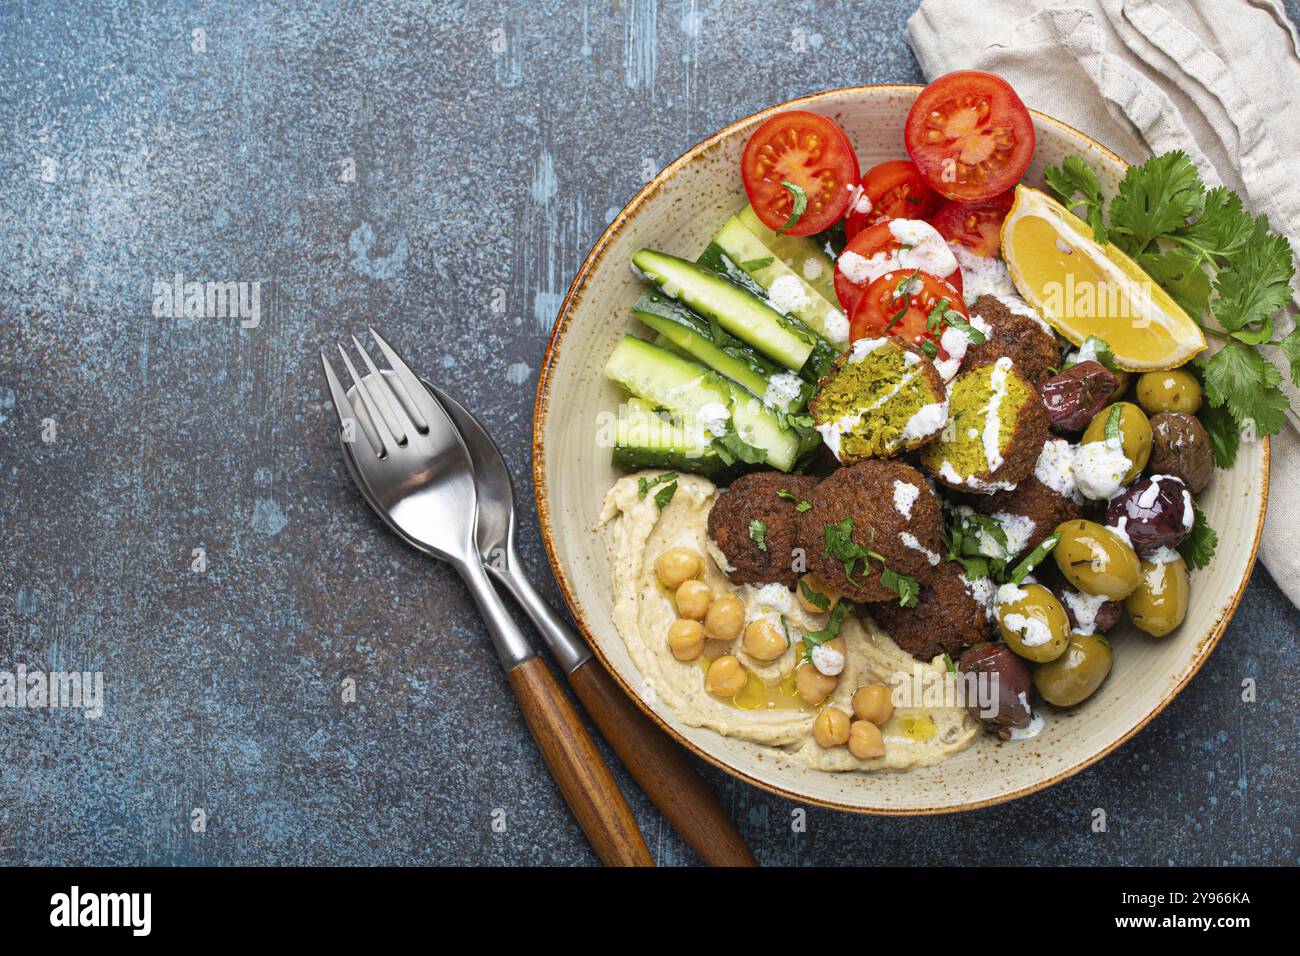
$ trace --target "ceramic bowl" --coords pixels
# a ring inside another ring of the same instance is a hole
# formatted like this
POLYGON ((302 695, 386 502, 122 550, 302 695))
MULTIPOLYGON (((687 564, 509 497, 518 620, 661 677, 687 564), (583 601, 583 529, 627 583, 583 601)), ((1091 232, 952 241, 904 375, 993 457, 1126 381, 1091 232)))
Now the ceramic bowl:
MULTIPOLYGON (((895 773, 828 773, 808 769, 776 750, 681 723, 665 706, 642 698, 645 686, 611 620, 611 576, 597 524, 603 494, 619 476, 595 436, 601 413, 613 413, 625 396, 601 372, 619 336, 637 327, 628 310, 643 288, 628 266, 634 251, 647 246, 694 258, 727 216, 745 204, 738 162, 750 132, 773 114, 789 108, 809 109, 835 118, 853 140, 863 171, 881 161, 904 157, 903 120, 920 86, 853 87, 813 95, 757 113, 711 136, 665 168, 618 214, 582 264, 559 313, 541 368, 534 421, 534 477, 541 528, 556 577, 580 629, 618 682, 657 722, 694 753, 746 781, 792 799, 850 811, 890 814, 920 814, 972 809, 1026 795, 1061 780, 1105 756, 1153 720, 1198 671, 1221 638, 1253 566, 1267 499, 1269 447, 1266 440, 1243 445, 1234 468, 1219 471, 1198 499, 1220 539, 1212 565, 1192 573, 1190 607, 1183 626, 1165 639, 1152 639, 1126 625, 1112 633, 1116 664, 1104 685, 1090 700, 1068 712, 1044 708, 1047 724, 1042 734, 1028 741, 1003 743, 986 734, 973 746, 938 766, 895 773)), ((1099 174, 1104 190, 1112 194, 1125 170, 1124 160, 1082 133, 1046 115, 1035 113, 1036 153, 1024 181, 1042 187, 1042 169, 1071 153, 1082 155, 1099 174)))

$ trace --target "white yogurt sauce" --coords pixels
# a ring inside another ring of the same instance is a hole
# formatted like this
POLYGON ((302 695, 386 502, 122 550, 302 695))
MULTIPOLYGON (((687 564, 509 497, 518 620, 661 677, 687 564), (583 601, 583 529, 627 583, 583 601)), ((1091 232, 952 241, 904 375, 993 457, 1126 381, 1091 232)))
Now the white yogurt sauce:
POLYGON ((1096 500, 1111 499, 1123 486, 1123 481, 1132 463, 1124 454, 1120 438, 1116 437, 1102 441, 1089 442, 1081 445, 1074 452, 1074 474, 1078 489, 1084 496, 1096 500))
POLYGON ((1076 623, 1073 629, 1073 633, 1084 635, 1091 635, 1096 633, 1096 617, 1101 607, 1107 600, 1106 595, 1087 595, 1072 589, 1064 589, 1061 595, 1062 601, 1066 604, 1073 615, 1076 623))
POLYGON ((1036 464, 1034 473, 1037 480, 1057 493, 1078 503, 1082 503, 1083 499, 1078 489, 1074 471, 1075 447, 1063 439, 1048 439, 1036 464))
POLYGON ((895 509, 907 519, 911 519, 913 507, 920 494, 920 489, 912 483, 895 479, 893 483, 893 498, 895 509))
POLYGON ((930 224, 919 220, 894 219, 889 222, 889 231, 901 244, 901 248, 875 254, 868 258, 847 249, 838 259, 838 268, 843 275, 856 285, 865 286, 886 273, 898 270, 914 271, 918 270, 943 277, 958 269, 957 261, 946 241, 930 224))
POLYGON ((1001 423, 998 414, 1001 404, 1008 392, 1008 377, 1013 363, 1009 356, 1002 356, 995 362, 990 378, 990 385, 993 391, 989 401, 982 436, 983 448, 989 471, 994 472, 1003 465, 1004 459, 1000 449, 1001 423))
POLYGON ((778 277, 767 290, 768 300, 777 310, 788 315, 793 314, 812 305, 812 299, 807 293, 801 280, 795 275, 787 273, 778 277))
POLYGON ((905 531, 899 533, 899 538, 905 546, 924 555, 931 566, 937 566, 941 559, 940 555, 927 548, 910 532, 905 531))
POLYGON ((790 406, 802 393, 803 381, 795 372, 784 372, 773 376, 769 379, 767 388, 763 398, 765 404, 780 411, 788 411, 790 406))

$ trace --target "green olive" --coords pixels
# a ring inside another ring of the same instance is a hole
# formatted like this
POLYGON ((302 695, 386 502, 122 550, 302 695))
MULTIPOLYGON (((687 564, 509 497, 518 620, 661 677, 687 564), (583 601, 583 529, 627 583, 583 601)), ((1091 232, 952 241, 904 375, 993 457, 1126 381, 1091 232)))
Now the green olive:
POLYGON ((1103 442, 1106 438, 1106 426, 1114 409, 1118 409, 1121 446, 1124 454, 1131 464, 1123 483, 1128 485, 1142 472, 1149 460, 1152 447, 1152 431, 1147 417, 1138 406, 1128 402, 1116 402, 1100 411, 1091 421, 1084 433, 1081 443, 1103 442))
POLYGON ((1155 637, 1164 637, 1180 625, 1187 611, 1189 596, 1189 577, 1185 562, 1180 556, 1165 563, 1141 560, 1141 580, 1136 590, 1126 599, 1125 604, 1134 625, 1139 629, 1155 637))
POLYGON ((1145 372, 1139 377, 1136 388, 1136 397, 1142 408, 1152 415, 1168 411, 1196 414, 1202 403, 1202 393, 1200 385, 1195 376, 1183 368, 1164 371, 1145 372))
POLYGON ((1040 695, 1051 704, 1061 707, 1074 706, 1092 695, 1104 681, 1112 666, 1112 654, 1109 641, 1103 636, 1072 634, 1064 653, 1055 660, 1039 666, 1034 675, 1034 685, 1040 695))
POLYGON ((1060 538, 1052 553, 1061 572, 1076 589, 1093 596, 1103 595, 1110 600, 1120 600, 1129 596, 1139 585, 1141 578, 1141 565, 1133 549, 1111 530, 1095 522, 1083 519, 1075 519, 1058 525, 1056 531, 1060 538))
POLYGON ((1039 663, 1055 660, 1066 649, 1070 630, 1068 617, 1064 608, 1050 590, 1040 584, 1028 584, 1018 589, 1013 585, 1006 585, 1001 592, 997 612, 1000 631, 1009 648, 1022 658, 1039 663), (1000 600, 1005 595, 1010 600, 1000 600))

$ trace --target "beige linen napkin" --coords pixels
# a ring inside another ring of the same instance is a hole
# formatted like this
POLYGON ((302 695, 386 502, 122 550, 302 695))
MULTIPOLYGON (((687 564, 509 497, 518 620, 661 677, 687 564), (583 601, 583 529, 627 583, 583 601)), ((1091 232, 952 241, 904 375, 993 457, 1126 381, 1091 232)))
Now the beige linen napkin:
MULTIPOLYGON (((1222 184, 1236 191, 1250 210, 1268 215, 1271 225, 1300 249, 1300 39, 1278 1, 1262 0, 925 0, 908 22, 909 40, 925 75, 931 78, 959 69, 981 68, 1000 74, 1014 86, 1027 105, 1062 119, 1134 162, 1175 148, 1188 152, 1209 185, 1222 184)), ((1300 416, 1300 393, 1290 383, 1289 371, 1281 360, 1284 388, 1294 407, 1284 431, 1273 439, 1270 503, 1259 555, 1279 586, 1300 606, 1300 416)), ((1292 319, 1283 316, 1280 332, 1290 331, 1292 319)))

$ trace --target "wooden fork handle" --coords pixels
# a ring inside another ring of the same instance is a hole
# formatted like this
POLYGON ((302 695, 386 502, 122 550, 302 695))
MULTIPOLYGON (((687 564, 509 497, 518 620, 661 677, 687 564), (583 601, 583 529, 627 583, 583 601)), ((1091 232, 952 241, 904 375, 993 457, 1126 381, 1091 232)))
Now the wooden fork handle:
POLYGON ((589 659, 569 674, 569 681, 583 706, 636 782, 705 862, 713 866, 751 867, 758 865, 746 844, 710 789, 691 764, 684 751, 624 694, 597 660, 589 659))
POLYGON ((528 725, 554 778, 577 821, 603 863, 613 866, 654 866, 653 860, 631 812, 611 773, 575 710, 542 660, 533 656, 507 672, 509 681, 528 725))

